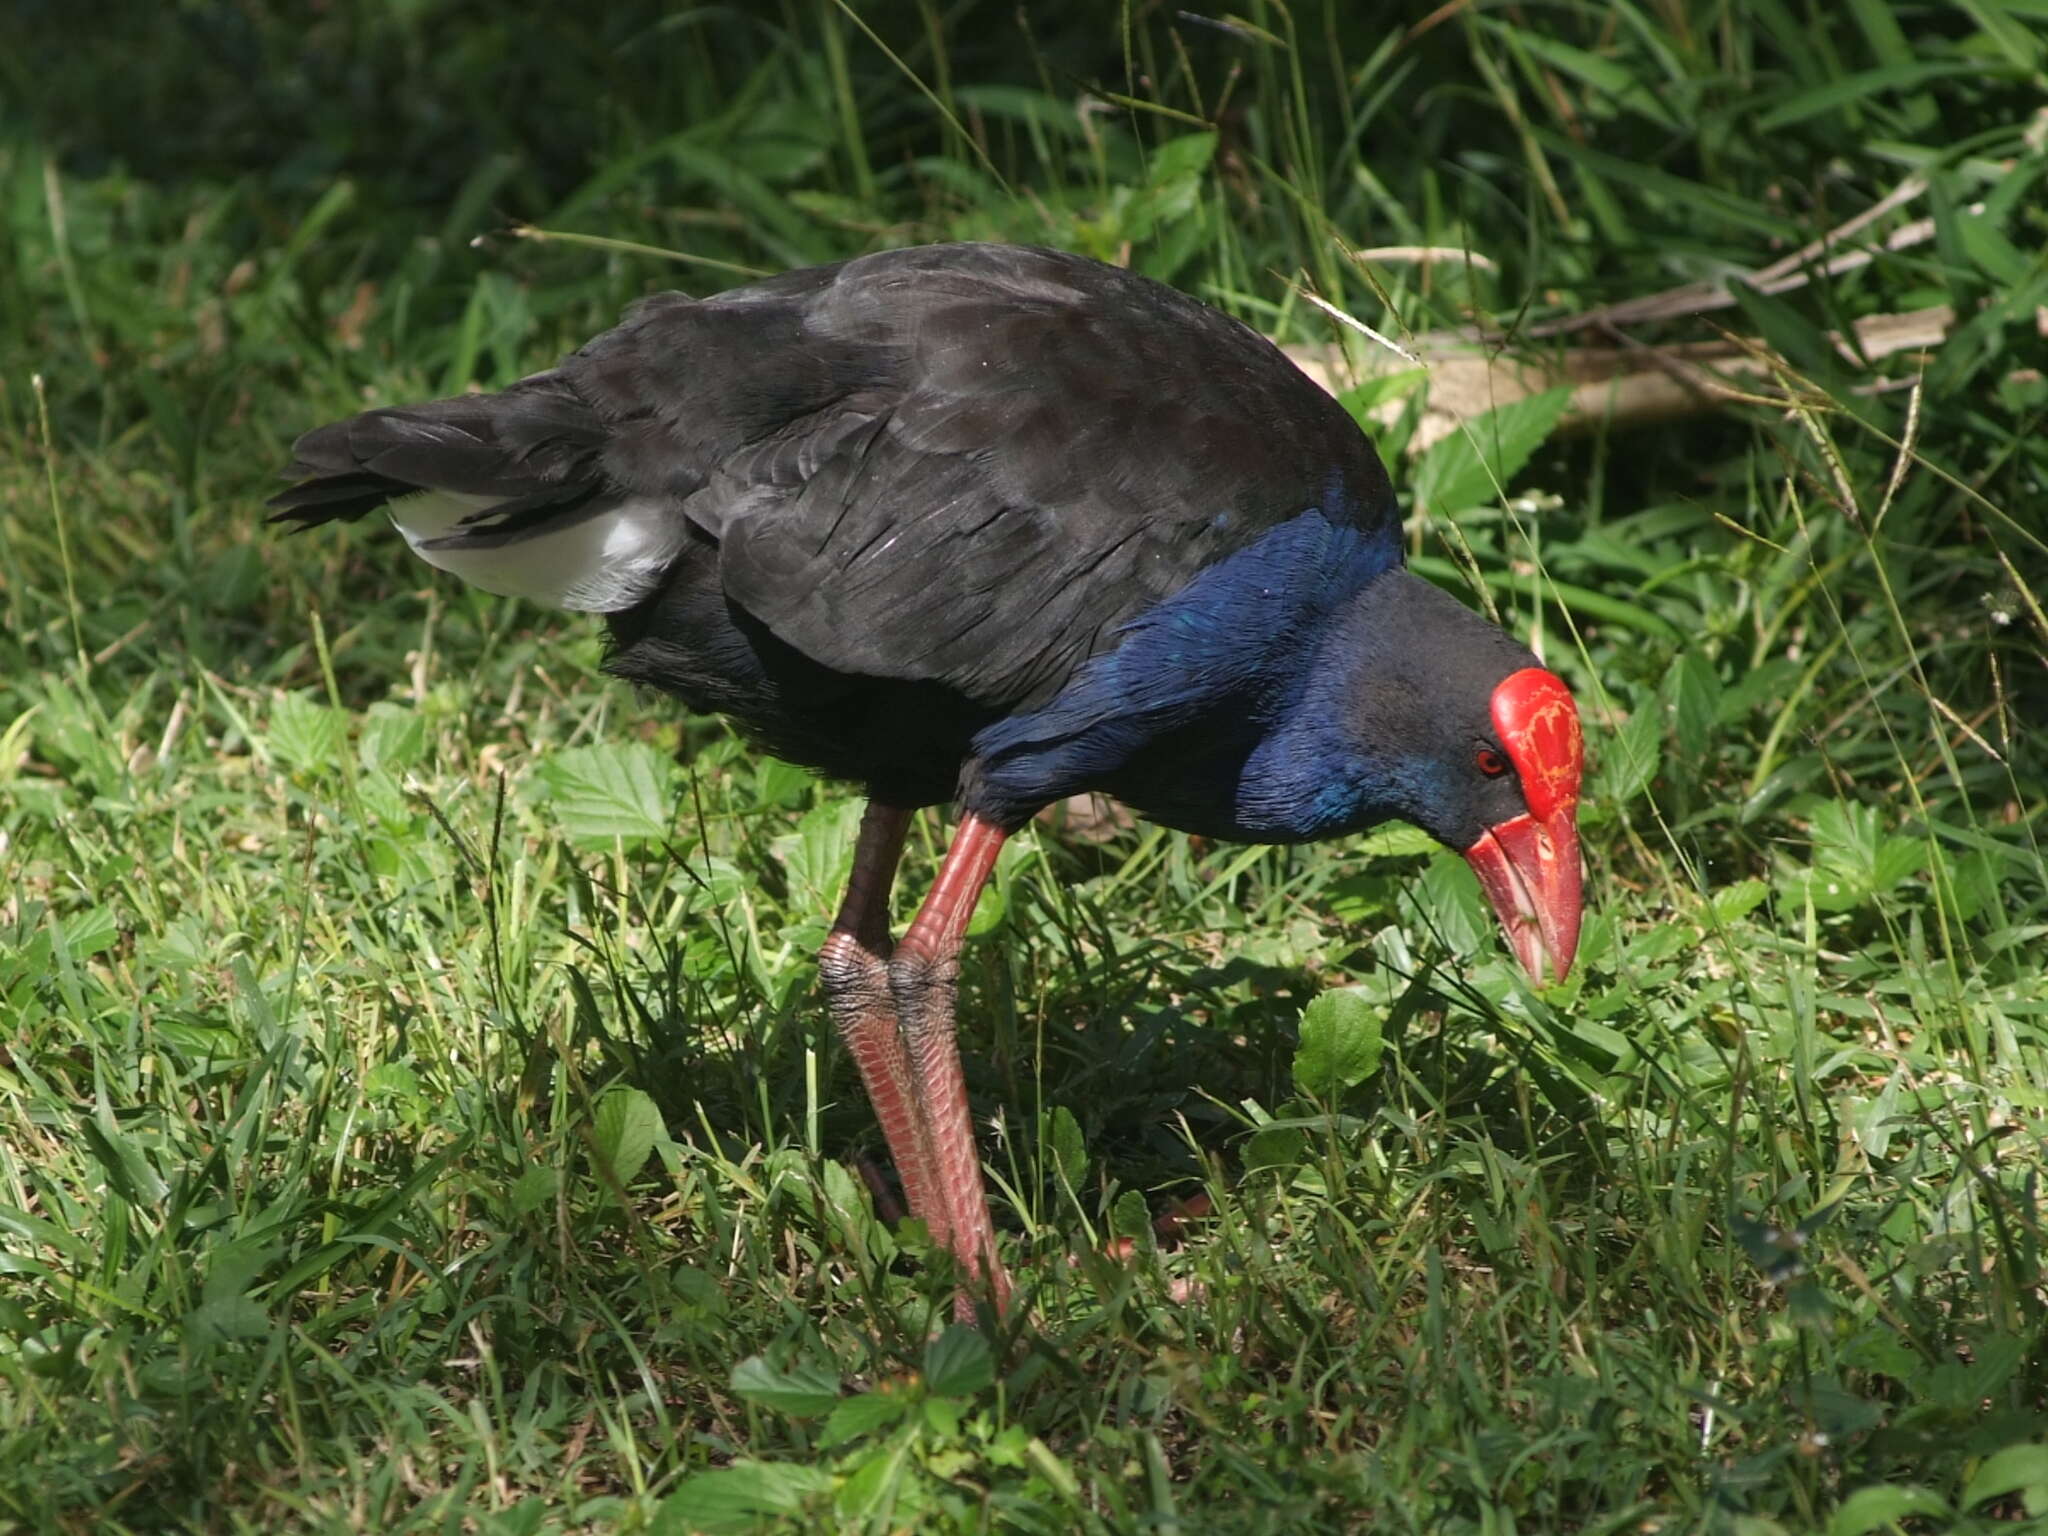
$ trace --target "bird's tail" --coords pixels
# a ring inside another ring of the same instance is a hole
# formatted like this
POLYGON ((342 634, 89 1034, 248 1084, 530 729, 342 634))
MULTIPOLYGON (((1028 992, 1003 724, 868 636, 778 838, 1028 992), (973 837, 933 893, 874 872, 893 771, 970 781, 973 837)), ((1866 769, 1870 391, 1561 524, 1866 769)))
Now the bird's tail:
POLYGON ((555 373, 544 373, 496 394, 467 395, 411 406, 376 409, 310 431, 298 439, 283 477, 296 483, 270 499, 274 519, 309 527, 336 519, 355 519, 396 499, 426 490, 478 498, 496 510, 496 523, 523 512, 550 518, 601 491, 604 479, 600 461, 606 431, 594 410, 555 373))
POLYGON ((312 430, 297 441, 286 477, 295 483, 272 499, 273 519, 308 527, 385 509, 418 556, 485 590, 579 610, 616 611, 637 602, 654 585, 687 538, 685 519, 666 499, 626 494, 604 471, 605 425, 597 413, 557 372, 533 376, 501 392, 374 410, 312 430))

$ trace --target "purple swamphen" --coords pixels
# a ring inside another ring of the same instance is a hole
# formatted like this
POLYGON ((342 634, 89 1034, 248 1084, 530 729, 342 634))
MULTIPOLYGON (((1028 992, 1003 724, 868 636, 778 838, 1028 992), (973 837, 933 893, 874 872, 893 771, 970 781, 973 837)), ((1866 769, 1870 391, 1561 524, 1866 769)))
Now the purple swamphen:
POLYGON ((499 392, 368 411, 300 437, 277 516, 306 526, 383 509, 421 558, 489 591, 606 615, 613 643, 606 670, 726 717, 771 752, 867 791, 850 888, 820 957, 825 993, 888 1139, 911 1209, 1001 1306, 1009 1293, 990 1222, 953 1025, 959 952, 971 912, 1004 840, 1043 807, 1079 791, 1104 791, 1162 825, 1220 838, 1280 843, 1340 836, 1395 817, 1417 825, 1470 860, 1520 962, 1539 982, 1569 971, 1582 911, 1576 813, 1583 747, 1572 695, 1525 647, 1404 567, 1397 504, 1373 448, 1343 409, 1254 331, 1164 285, 1072 254, 961 243, 889 251, 757 282, 704 300, 660 293, 556 366, 499 392), (901 940, 891 941, 888 898, 912 810, 952 801, 961 818, 935 884, 901 940))

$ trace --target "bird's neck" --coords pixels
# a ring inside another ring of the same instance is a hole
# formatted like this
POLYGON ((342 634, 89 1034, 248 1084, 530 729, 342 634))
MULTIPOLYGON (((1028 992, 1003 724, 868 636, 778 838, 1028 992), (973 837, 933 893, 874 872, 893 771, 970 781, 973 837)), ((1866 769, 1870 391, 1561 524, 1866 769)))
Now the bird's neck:
POLYGON ((1407 813, 1412 797, 1407 779, 1420 767, 1405 761, 1397 741, 1379 738, 1360 717, 1359 704, 1428 642, 1410 623, 1418 606, 1428 610, 1442 595, 1420 578, 1399 567, 1378 575, 1331 614, 1302 673, 1302 685, 1275 715, 1245 759, 1235 787, 1234 817, 1241 834, 1268 842, 1306 841, 1359 830, 1407 813))
POLYGON ((976 756, 964 785, 963 805, 997 819, 1016 817, 1079 789, 1106 789, 1167 826, 1228 836, 1265 834, 1234 825, 1234 798, 1246 755, 1266 734, 1290 720, 1311 688, 1323 653, 1361 591, 1379 582, 1401 554, 1393 536, 1359 529, 1312 509, 1203 572, 1179 592, 1122 628, 1117 646, 1085 664, 1048 705, 993 725, 975 738, 976 756))

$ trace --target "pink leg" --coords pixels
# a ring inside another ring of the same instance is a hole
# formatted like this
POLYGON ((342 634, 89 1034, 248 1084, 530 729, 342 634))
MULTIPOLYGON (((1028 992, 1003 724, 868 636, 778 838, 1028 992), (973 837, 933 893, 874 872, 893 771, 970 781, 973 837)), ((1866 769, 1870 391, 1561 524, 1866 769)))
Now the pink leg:
MULTIPOLYGON (((1007 1307, 1011 1286, 997 1255, 984 1189, 971 1114, 955 1038, 955 1003, 960 949, 978 898, 1008 833, 971 813, 962 820, 933 887, 888 965, 888 982, 895 1001, 896 1022, 907 1058, 919 1117, 925 1127, 933 1205, 945 1212, 943 1225, 921 1212, 971 1276, 985 1280, 999 1312, 1007 1307)), ((956 1317, 973 1320, 972 1300, 964 1294, 956 1298, 956 1317)))
POLYGON ((945 1210, 933 1193, 932 1159, 911 1066, 898 1028, 890 982, 889 895, 912 813, 871 801, 863 816, 849 885, 834 926, 821 951, 820 968, 833 1018, 856 1064, 887 1141, 912 1214, 925 1221, 935 1241, 947 1243, 950 1229, 945 1210))

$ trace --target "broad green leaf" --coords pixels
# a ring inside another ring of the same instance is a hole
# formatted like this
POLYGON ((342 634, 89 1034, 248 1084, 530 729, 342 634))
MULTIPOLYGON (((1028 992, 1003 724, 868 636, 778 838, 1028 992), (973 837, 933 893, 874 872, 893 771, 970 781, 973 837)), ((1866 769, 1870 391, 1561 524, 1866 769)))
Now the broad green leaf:
POLYGON ((212 1059, 219 1063, 233 1060, 240 1054, 242 1042, 233 1029, 186 1019, 163 1017, 155 1024, 155 1034, 164 1043, 195 1059, 212 1059))
POLYGON ((913 1516, 925 1513, 929 1503, 919 1483, 907 1475, 906 1458, 898 1449, 908 1437, 893 1440, 888 1450, 878 1447, 870 1454, 845 1458, 850 1467, 834 1494, 833 1508, 840 1521, 838 1529, 846 1531, 887 1529, 892 1533, 914 1531, 913 1516), (886 1528, 874 1522, 883 1511, 894 1517, 886 1528))
MULTIPOLYGON (((1375 413, 1389 402, 1404 400, 1427 382, 1428 370, 1423 368, 1410 368, 1391 373, 1371 376, 1338 396, 1338 401, 1367 434, 1383 434, 1387 424, 1377 419, 1375 413)), ((1387 453, 1388 446, 1383 439, 1378 443, 1382 453, 1387 453)))
POLYGON ((977 1329, 953 1323, 931 1340, 925 1349, 924 1376, 928 1390, 940 1396, 965 1397, 980 1393, 994 1381, 993 1358, 987 1341, 977 1329))
POLYGON ((968 938, 979 938, 1001 927, 1008 912, 1008 904, 998 881, 992 878, 985 885, 979 895, 966 932, 968 938))
POLYGON ((748 878, 736 865, 726 859, 711 855, 691 854, 689 867, 696 881, 702 881, 702 899, 718 907, 727 907, 746 902, 750 889, 748 878))
POLYGON ((656 1141, 666 1134, 665 1122, 651 1097, 639 1089, 616 1086, 599 1100, 593 1119, 592 1134, 598 1152, 613 1180, 622 1185, 638 1172, 645 1163, 656 1141))
POLYGON ((1876 807, 1860 803, 1828 800, 1818 803, 1812 811, 1813 868, 1796 879, 1819 911, 1844 912, 1856 909, 1874 897, 1889 892, 1918 872, 1925 858, 1925 847, 1919 840, 1884 833, 1876 807))
POLYGON ((560 1177, 556 1169, 541 1164, 526 1168, 513 1183, 510 1196, 512 1208, 517 1215, 531 1214, 554 1199, 560 1187, 560 1177))
POLYGON ((836 1374, 808 1361, 800 1361, 785 1370, 776 1368, 758 1354, 739 1363, 731 1373, 731 1387, 745 1400, 798 1417, 815 1417, 832 1411, 840 1402, 841 1382, 836 1374))
POLYGON ((1594 1021, 1581 1019, 1571 1025, 1568 1038, 1575 1045, 1584 1048, 1574 1052, 1600 1072, 1624 1071, 1635 1061, 1636 1052, 1626 1036, 1609 1026, 1594 1021))
POLYGON ((1747 915, 1762 903, 1768 895, 1769 887, 1760 879, 1746 878, 1714 892, 1711 899, 1711 906, 1716 919, 1723 924, 1734 922, 1747 915))
POLYGON ((1841 1502, 1827 1528, 1828 1536, 1860 1536, 1889 1527, 1908 1516, 1947 1517, 1950 1512, 1947 1505, 1929 1489, 1911 1485, 1879 1484, 1858 1489, 1841 1502))
POLYGON ((1916 839, 1896 836, 1884 836, 1877 844, 1871 865, 1873 890, 1880 893, 1892 890, 1920 871, 1925 859, 1926 847, 1916 839))
POLYGON ((1824 869, 1813 868, 1795 871, 1785 879, 1783 889, 1785 897, 1795 909, 1809 901, 1816 912, 1834 914, 1854 911, 1863 904, 1866 893, 1860 886, 1824 869))
POLYGON ((1050 1485, 1058 1496, 1071 1506, 1079 1507, 1081 1496, 1081 1485, 1072 1468, 1065 1462, 1038 1436, 1031 1436, 1024 1444, 1023 1459, 1050 1485))
POLYGON ((1915 58, 1913 44, 1905 35, 1890 0, 1848 0, 1847 10, 1854 18, 1870 49, 1884 65, 1894 67, 1910 65, 1915 58))
POLYGON ((1332 883, 1323 893, 1323 901, 1334 918, 1343 923, 1377 922, 1397 909, 1398 879, 1391 875, 1363 873, 1347 876, 1332 883))
POLYGON ((1956 222, 1963 246, 1978 269, 1994 282, 2008 288, 2016 288, 2026 281, 2034 265, 2034 259, 2026 257, 1987 217, 1966 217, 1956 222))
POLYGON ((1694 946, 1700 938, 1699 930, 1680 923, 1664 923, 1634 931, 1625 946, 1631 964, 1644 967, 1654 966, 1694 946))
POLYGON ((73 962, 81 961, 111 948, 119 939, 119 922, 111 906, 96 905, 62 919, 61 930, 64 946, 73 962))
POLYGON ((284 1251, 275 1245, 259 1239, 244 1238, 223 1244, 209 1253, 206 1274, 201 1293, 203 1301, 209 1302, 232 1299, 244 1295, 262 1273, 284 1251))
POLYGON ((809 1499, 830 1493, 834 1480, 824 1469, 792 1463, 773 1463, 748 1460, 690 1477, 662 1502, 647 1527, 656 1536, 683 1536, 687 1533, 755 1530, 764 1518, 796 1515, 809 1499))
POLYGON ((1217 135, 1212 132, 1200 132, 1177 137, 1166 142, 1153 151, 1148 167, 1149 178, 1156 187, 1185 178, 1198 177, 1211 164, 1217 145, 1217 135))
POLYGON ((308 772, 322 772, 334 767, 347 741, 347 714, 330 706, 316 703, 301 694, 284 694, 274 703, 265 740, 272 753, 291 767, 308 772))
POLYGON ((556 819, 566 834, 577 841, 609 841, 614 838, 647 839, 662 837, 669 831, 671 804, 671 764, 651 746, 636 741, 613 746, 568 748, 543 760, 538 774, 550 793, 556 819))
POLYGON ((918 1404, 918 1416, 930 1432, 941 1441, 951 1440, 956 1436, 969 1405, 964 1399, 946 1396, 928 1395, 918 1404))
POLYGON ((902 1393, 865 1392, 842 1400, 834 1407, 819 1434, 819 1447, 829 1449, 895 1424, 901 1419, 914 1398, 902 1393))
POLYGON ((1697 648, 1687 650, 1667 677, 1666 696, 1671 710, 1676 740, 1682 759, 1697 760, 1707 750, 1711 728, 1717 716, 1722 692, 1722 685, 1711 659, 1697 648))
POLYGON ((415 1099, 421 1095, 421 1085, 417 1073, 403 1062, 384 1062, 371 1069, 363 1078, 363 1090, 365 1097, 372 1099, 388 1098, 415 1099))
POLYGON ((868 1232, 867 1240, 886 1241, 886 1237, 871 1227, 871 1205, 867 1192, 840 1161, 828 1159, 819 1171, 819 1184, 825 1207, 842 1223, 851 1223, 857 1229, 868 1232))
POLYGON ((1424 453, 1413 480, 1415 501, 1433 516, 1451 516, 1473 507, 1492 504, 1557 425, 1571 399, 1571 389, 1559 388, 1514 401, 1471 419, 1424 453))
POLYGON ((1454 954, 1477 955, 1493 941, 1497 925, 1469 863, 1458 854, 1445 849, 1430 861, 1420 876, 1406 887, 1427 919, 1432 931, 1454 954))
POLYGON ((679 1266, 669 1271, 669 1281, 677 1296, 686 1306, 714 1317, 724 1317, 729 1310, 729 1302, 725 1291, 717 1278, 703 1270, 688 1266, 679 1266))
POLYGON ((1886 1156, 1897 1126, 1901 1081, 1900 1074, 1894 1072, 1875 1096, 1845 1095, 1841 1100, 1844 1116, 1854 1133, 1858 1143, 1871 1158, 1881 1159, 1886 1156))
POLYGON ((189 1314, 186 1319, 187 1334, 196 1344, 223 1341, 249 1341, 267 1338, 271 1330, 269 1317, 260 1305, 243 1294, 209 1300, 189 1314))
POLYGON ((791 890, 790 906, 793 911, 819 913, 827 919, 835 911, 850 872, 863 807, 856 797, 836 797, 818 804, 805 814, 796 831, 774 840, 772 850, 787 874, 791 890))
POLYGON ((2021 1444, 2006 1447, 1986 1458, 1968 1481, 1962 1499, 1964 1508, 1973 1508, 1993 1498, 2025 1490, 2030 1496, 2030 1505, 2048 1494, 2048 1444, 2021 1444))
POLYGON ((1111 1229, 1114 1236, 1129 1239, 1143 1248, 1151 1244, 1153 1233, 1153 1218, 1144 1196, 1135 1190, 1125 1190, 1117 1199, 1112 1210, 1111 1229))
POLYGON ((1662 714, 1656 707, 1639 706, 1602 745, 1597 760, 1595 784, 1588 798, 1615 807, 1628 803, 1650 786, 1661 766, 1663 745, 1662 714))
POLYGON ((1441 846, 1429 834, 1407 823, 1390 822, 1371 831, 1357 844, 1356 853, 1364 858, 1406 858, 1434 853, 1441 846))
POLYGON ((1383 1044, 1381 1011, 1360 987, 1328 989, 1309 1003, 1301 1019, 1299 1041, 1293 1060, 1293 1082, 1304 1095, 1320 1101, 1330 1101, 1372 1076, 1379 1066, 1383 1044))
POLYGON ((1085 1139, 1076 1118, 1065 1106, 1055 1106, 1046 1114, 1041 1131, 1043 1142, 1049 1148, 1057 1171, 1070 1188, 1078 1189, 1087 1167, 1085 1139))
POLYGON ((756 795, 761 805, 792 809, 802 803, 814 780, 807 770, 778 758, 763 755, 757 759, 755 771, 756 795))
POLYGON ((1245 1168, 1291 1168, 1301 1163, 1307 1147, 1307 1132, 1298 1125, 1267 1125, 1256 1132, 1246 1144, 1243 1155, 1245 1168))
POLYGON ((357 754, 364 767, 398 774, 416 765, 425 757, 428 742, 425 717, 419 711, 401 707, 389 701, 379 701, 369 707, 361 723, 357 754))

